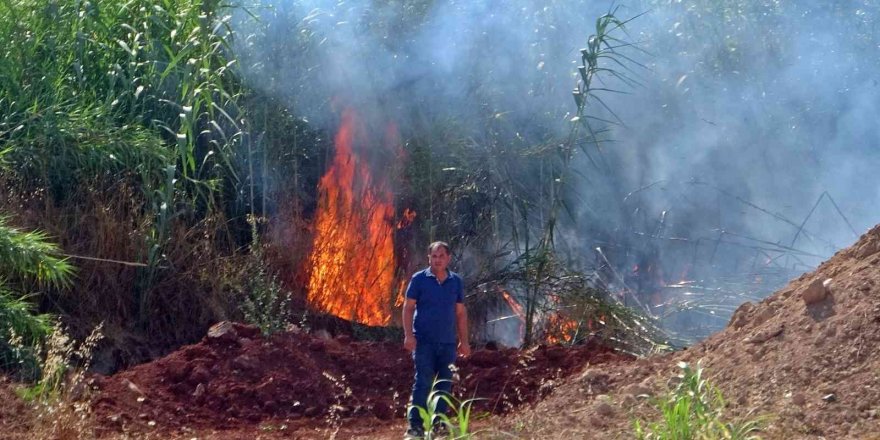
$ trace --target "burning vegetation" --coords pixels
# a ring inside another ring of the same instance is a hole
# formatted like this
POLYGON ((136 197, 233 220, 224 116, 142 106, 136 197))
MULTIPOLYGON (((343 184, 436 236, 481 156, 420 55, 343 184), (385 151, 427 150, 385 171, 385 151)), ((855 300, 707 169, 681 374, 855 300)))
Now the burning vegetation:
MULTIPOLYGON (((318 310, 348 320, 374 326, 385 326, 391 322, 393 308, 397 300, 397 261, 394 251, 394 208, 388 175, 382 176, 372 172, 368 159, 357 152, 371 146, 364 127, 353 110, 349 109, 343 113, 340 127, 335 137, 334 159, 319 183, 317 209, 314 222, 314 241, 308 263, 311 274, 308 285, 308 298, 310 305, 318 310)), ((415 213, 407 210, 399 223, 412 222, 415 213)), ((385 148, 400 148, 387 142, 396 141, 396 135, 385 139, 385 148)))
MULTIPOLYGON (((493 415, 518 410, 576 379, 586 394, 601 396, 618 377, 595 371, 571 378, 585 363, 620 362, 697 343, 732 322, 734 329, 702 345, 738 398, 791 416, 780 432, 859 434, 830 426, 821 408, 839 425, 867 426, 876 421, 876 393, 837 392, 832 368, 870 358, 876 309, 871 275, 877 252, 876 229, 853 251, 821 268, 814 287, 832 285, 830 302, 803 306, 791 298, 804 279, 760 306, 748 306, 824 260, 876 221, 877 194, 868 192, 880 163, 875 116, 879 6, 873 2, 763 2, 736 0, 719 9, 713 2, 648 1, 640 22, 621 18, 618 8, 597 10, 597 1, 528 2, 486 13, 487 2, 327 2, 292 1, 254 17, 222 3, 187 0, 156 2, 9 0, 0 9, 0 252, 0 370, 44 396, 61 396, 60 407, 93 408, 98 431, 147 436, 162 419, 188 439, 190 424, 206 429, 263 429, 262 422, 313 429, 327 418, 338 428, 341 420, 398 420, 407 388, 400 373, 410 361, 400 347, 398 315, 409 276, 425 264, 424 244, 445 239, 454 249, 452 268, 464 276, 475 355, 462 362, 461 390, 489 400, 475 406, 493 415), (106 334, 96 349, 92 387, 61 381, 76 360, 52 361, 45 346, 53 340, 83 339, 96 327, 106 334), (756 370, 744 392, 727 357, 742 364, 777 361, 786 368, 772 375, 756 370), (828 350, 805 360, 826 370, 801 368, 786 357, 801 350, 793 341, 828 350), (786 382, 809 390, 811 377, 821 378, 823 395, 777 386, 786 382), (70 323, 69 335, 52 336, 53 321, 70 323), (89 393, 98 393, 93 405, 67 405, 89 393), (849 273, 860 275, 840 285, 827 280, 849 273), (773 398, 801 409, 779 409, 773 398)), ((589 422, 601 428, 613 402, 601 401, 589 422)))

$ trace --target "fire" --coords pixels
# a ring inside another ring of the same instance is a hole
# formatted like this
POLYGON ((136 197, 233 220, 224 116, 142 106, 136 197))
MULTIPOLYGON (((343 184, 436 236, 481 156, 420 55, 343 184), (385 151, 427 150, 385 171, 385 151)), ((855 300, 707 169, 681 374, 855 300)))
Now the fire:
MULTIPOLYGON (((579 328, 579 323, 576 321, 560 313, 554 313, 548 317, 546 325, 547 332, 546 341, 551 344, 571 342, 579 328)), ((591 320, 588 325, 592 325, 591 320)))
POLYGON ((342 318, 370 325, 386 325, 390 323, 392 309, 395 299, 395 258, 392 235, 394 230, 392 194, 382 182, 371 175, 367 162, 358 156, 354 150, 356 143, 365 143, 364 131, 359 124, 353 110, 346 110, 342 116, 342 124, 335 137, 335 156, 332 164, 319 182, 319 198, 315 220, 313 249, 309 260, 311 272, 309 283, 308 300, 312 306, 342 318))
MULTIPOLYGON (((572 341, 580 327, 579 322, 559 312, 548 315, 545 324, 545 342, 552 344, 572 341)), ((502 297, 507 303, 514 316, 519 320, 519 338, 521 342, 524 338, 526 317, 523 306, 507 291, 499 288, 502 297)), ((555 303, 559 299, 551 296, 555 303)))
POLYGON ((402 229, 407 227, 411 225, 415 219, 417 213, 409 208, 406 208, 403 213, 401 220, 398 222, 397 227, 398 229, 402 229))
POLYGON ((520 341, 523 340, 525 334, 525 330, 524 326, 525 322, 525 314, 522 305, 512 296, 505 290, 501 290, 502 297, 508 304, 512 312, 518 317, 519 321, 519 337, 520 341))

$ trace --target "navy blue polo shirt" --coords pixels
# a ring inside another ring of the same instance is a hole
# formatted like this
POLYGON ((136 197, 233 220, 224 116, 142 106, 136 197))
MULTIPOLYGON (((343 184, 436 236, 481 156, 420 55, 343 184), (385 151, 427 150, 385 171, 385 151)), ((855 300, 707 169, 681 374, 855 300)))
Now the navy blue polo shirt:
POLYGON ((406 292, 406 298, 417 300, 413 328, 414 334, 418 342, 437 343, 457 343, 456 315, 456 304, 463 302, 463 282, 461 277, 452 271, 448 271, 448 275, 441 285, 429 268, 415 273, 412 277, 406 292))

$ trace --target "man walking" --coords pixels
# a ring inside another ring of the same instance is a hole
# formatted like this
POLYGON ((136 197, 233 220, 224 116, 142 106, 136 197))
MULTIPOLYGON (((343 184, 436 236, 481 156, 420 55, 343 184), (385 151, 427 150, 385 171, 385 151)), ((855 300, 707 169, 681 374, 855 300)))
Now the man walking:
MULTIPOLYGON (((451 258, 449 244, 439 241, 429 244, 429 267, 413 274, 406 292, 406 299, 403 307, 404 347, 412 352, 415 366, 415 377, 411 400, 412 407, 408 413, 409 426, 405 438, 411 439, 425 436, 423 422, 416 407, 426 408, 428 395, 435 378, 440 381, 434 389, 447 393, 451 391, 451 366, 456 358, 456 353, 464 357, 470 355, 467 315, 463 300, 463 282, 460 276, 447 269, 451 258)), ((442 398, 436 409, 437 413, 445 413, 446 405, 442 398)))

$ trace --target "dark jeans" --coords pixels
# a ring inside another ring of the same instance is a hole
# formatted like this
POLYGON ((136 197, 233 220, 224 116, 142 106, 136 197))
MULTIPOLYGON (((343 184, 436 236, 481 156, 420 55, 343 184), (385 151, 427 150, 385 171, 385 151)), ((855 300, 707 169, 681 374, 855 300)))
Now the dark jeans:
MULTIPOLYGON (((427 399, 435 378, 439 380, 445 380, 436 384, 435 389, 449 394, 451 390, 451 383, 452 373, 450 369, 456 358, 457 344, 445 344, 417 342, 417 346, 413 354, 413 358, 415 366, 415 379, 412 391, 411 401, 413 405, 423 408, 427 408, 427 399)), ((417 409, 412 408, 408 416, 410 427, 419 430, 423 429, 422 420, 417 409)), ((434 413, 438 414, 445 413, 447 408, 446 401, 441 398, 434 413)))

